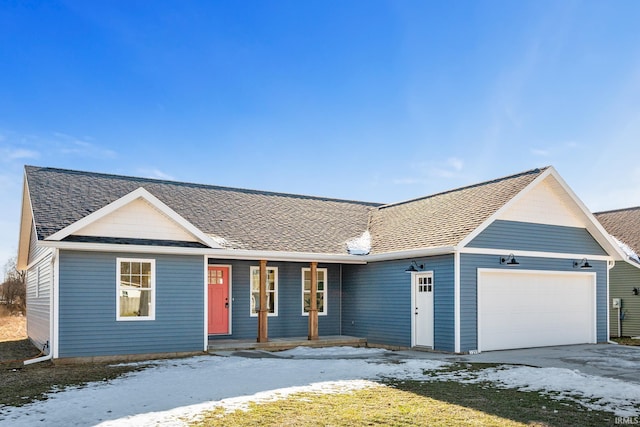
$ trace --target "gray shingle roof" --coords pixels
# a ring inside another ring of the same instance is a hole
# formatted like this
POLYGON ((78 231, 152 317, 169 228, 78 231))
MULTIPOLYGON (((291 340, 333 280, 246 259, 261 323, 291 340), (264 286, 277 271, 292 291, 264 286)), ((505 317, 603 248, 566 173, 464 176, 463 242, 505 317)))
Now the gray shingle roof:
POLYGON ((59 169, 25 166, 26 174, 38 238, 43 239, 140 187, 144 188, 203 232, 225 238, 235 248, 242 249, 345 254, 346 250, 345 240, 361 235, 366 229, 370 210, 378 204, 238 189, 129 177, 59 169))
POLYGON ((529 184, 547 168, 536 169, 482 183, 396 204, 389 205, 213 186, 49 168, 25 166, 26 175, 38 238, 42 240, 140 187, 144 188, 203 232, 224 238, 232 248, 242 249, 335 254, 347 254, 345 241, 358 236, 368 229, 372 237, 372 254, 414 249, 456 245, 484 221, 529 184))
POLYGON ((610 234, 620 241, 626 244, 637 253, 640 253, 640 207, 630 207, 632 208, 621 209, 595 213, 593 214, 606 230, 610 234))
POLYGON ((372 239, 373 253, 377 253, 443 246, 455 246, 500 208, 541 174, 546 168, 527 171, 522 173, 405 202, 381 207, 374 212, 370 224, 372 239))

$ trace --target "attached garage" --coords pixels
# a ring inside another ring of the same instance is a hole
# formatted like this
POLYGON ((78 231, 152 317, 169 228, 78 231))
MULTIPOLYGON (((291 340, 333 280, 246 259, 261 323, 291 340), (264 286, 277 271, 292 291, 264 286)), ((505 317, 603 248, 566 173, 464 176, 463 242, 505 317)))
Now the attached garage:
POLYGON ((478 350, 483 351, 587 343, 596 343, 596 272, 569 272, 521 270, 511 271, 488 269, 478 269, 478 350))

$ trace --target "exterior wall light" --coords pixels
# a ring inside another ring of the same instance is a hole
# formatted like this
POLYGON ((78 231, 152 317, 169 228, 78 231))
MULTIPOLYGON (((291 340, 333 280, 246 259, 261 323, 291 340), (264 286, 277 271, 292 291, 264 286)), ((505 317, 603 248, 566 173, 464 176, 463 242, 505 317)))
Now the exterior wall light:
POLYGON ((519 265, 519 263, 515 258, 514 254, 512 253, 508 255, 508 256, 500 258, 500 264, 510 266, 519 265))
POLYGON ((420 271, 424 269, 424 264, 418 264, 414 261, 412 261, 411 265, 404 271, 407 273, 411 273, 420 271))
POLYGON ((587 259, 585 258, 581 259, 583 260, 573 262, 573 266, 574 268, 587 269, 591 269, 592 267, 593 266, 589 264, 587 259))

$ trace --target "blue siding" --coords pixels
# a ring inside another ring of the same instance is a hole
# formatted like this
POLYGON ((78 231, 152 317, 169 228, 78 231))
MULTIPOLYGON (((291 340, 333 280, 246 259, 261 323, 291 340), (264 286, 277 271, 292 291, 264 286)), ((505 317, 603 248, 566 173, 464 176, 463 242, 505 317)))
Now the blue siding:
MULTIPOLYGON (((369 342, 374 343, 407 347, 411 345, 411 318, 413 311, 411 304, 411 275, 405 272, 411 261, 407 259, 372 263, 367 265, 344 265, 343 270, 343 334, 366 337, 369 342)), ((425 265, 425 271, 434 271, 434 349, 446 351, 454 351, 454 268, 453 254, 414 260, 425 265)))
MULTIPOLYGON (((308 316, 302 316, 302 268, 309 268, 309 263, 268 262, 268 267, 278 267, 278 316, 268 316, 268 338, 293 337, 306 337, 308 333, 308 316)), ((259 265, 259 261, 241 261, 219 260, 210 259, 209 264, 232 265, 232 335, 211 335, 209 339, 247 339, 256 338, 258 330, 257 317, 250 317, 250 267, 259 265)), ((327 315, 318 315, 318 327, 319 335, 340 335, 340 265, 330 264, 319 264, 317 268, 328 268, 327 290, 328 298, 327 315)))
MULTIPOLYGON (((573 267, 573 259, 532 258, 518 256, 517 259, 520 264, 516 266, 503 266, 499 264, 498 256, 491 255, 462 254, 460 278, 461 284, 461 352, 466 352, 477 349, 477 268, 503 268, 507 270, 515 270, 519 269, 532 270, 569 271, 574 272, 578 271, 573 267)), ((597 329, 597 342, 608 341, 607 320, 607 263, 603 261, 590 261, 594 269, 588 271, 597 273, 596 305, 597 329)))
POLYGON ((599 245, 586 229, 582 228, 551 225, 511 221, 496 220, 467 245, 468 247, 534 251, 564 253, 572 253, 596 255, 607 255, 606 251, 599 245))
POLYGON ((188 256, 60 251, 59 341, 59 357, 72 357, 173 352, 202 351, 204 344, 204 273, 203 256, 188 256), (156 303, 155 320, 145 321, 116 321, 116 257, 132 257, 156 260, 156 303))
MULTIPOLYGON (((50 342, 51 288, 52 290, 53 271, 52 258, 53 250, 48 248, 49 254, 41 259, 39 263, 31 267, 27 272, 26 278, 27 332, 30 339, 39 349, 43 349, 46 344, 50 342)), ((49 354, 50 348, 46 348, 45 353, 49 354)))
MULTIPOLYGON (((636 336, 640 335, 640 296, 633 295, 633 288, 640 287, 640 269, 623 261, 617 261, 614 267, 610 272, 610 299, 619 297, 622 301, 622 311, 624 318, 621 322, 621 336, 636 336)), ((618 309, 612 307, 609 300, 610 318, 610 334, 613 338, 618 336, 618 309)))

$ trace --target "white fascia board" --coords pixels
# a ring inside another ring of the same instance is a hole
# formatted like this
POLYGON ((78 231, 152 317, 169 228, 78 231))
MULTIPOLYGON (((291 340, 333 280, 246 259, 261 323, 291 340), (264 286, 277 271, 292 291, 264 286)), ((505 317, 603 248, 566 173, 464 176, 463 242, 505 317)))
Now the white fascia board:
POLYGON ((520 199, 530 191, 549 175, 554 168, 550 167, 542 173, 511 199, 498 209, 479 226, 464 238, 458 245, 460 248, 464 248, 468 244, 481 233, 507 210, 512 205, 518 200, 520 199))
POLYGON ((596 241, 604 248, 606 252, 617 260, 624 260, 628 257, 626 255, 613 240, 609 234, 582 201, 578 197, 554 168, 550 167, 553 176, 572 199, 580 209, 587 219, 590 225, 594 229, 586 228, 591 232, 596 241))
POLYGON ((639 264, 631 258, 627 256, 626 256, 624 260, 626 262, 632 266, 636 268, 640 269, 640 264, 639 264))
POLYGON ((511 254, 515 256, 543 258, 564 259, 580 259, 585 258, 589 260, 600 261, 609 261, 613 259, 613 257, 606 255, 596 255, 580 253, 560 253, 536 251, 502 249, 465 247, 460 249, 460 253, 465 254, 477 254, 503 256, 511 254))
POLYGON ((27 268, 30 247, 30 233, 35 227, 33 214, 28 186, 26 171, 24 175, 20 223, 18 252, 17 259, 17 267, 19 270, 23 270, 27 268))
POLYGON ((436 247, 416 249, 410 250, 389 252, 378 254, 362 256, 362 258, 368 262, 372 262, 392 260, 412 258, 434 256, 436 255, 451 254, 455 252, 457 248, 453 246, 444 246, 440 247, 436 247))
POLYGON ((550 165, 547 169, 522 190, 495 212, 477 228, 463 239, 459 244, 459 248, 464 248, 468 244, 498 218, 515 203, 529 192, 541 182, 549 176, 553 176, 563 189, 582 212, 588 223, 587 229, 592 233, 595 239, 605 250, 608 254, 616 259, 626 259, 620 248, 614 243, 608 234, 585 205, 577 196, 555 169, 550 165))
POLYGON ((130 245, 103 243, 69 242, 65 241, 43 241, 41 246, 58 248, 64 250, 84 251, 125 252, 131 252, 151 254, 201 255, 205 255, 209 258, 247 260, 266 259, 270 261, 307 262, 313 261, 331 263, 356 264, 367 264, 363 256, 346 255, 267 251, 259 251, 201 248, 177 247, 146 245, 130 245))
POLYGON ((59 231, 46 238, 46 240, 61 240, 122 207, 138 199, 142 199, 146 201, 190 233, 202 243, 213 248, 221 248, 221 246, 208 236, 152 194, 142 187, 139 188, 92 213, 59 231))

